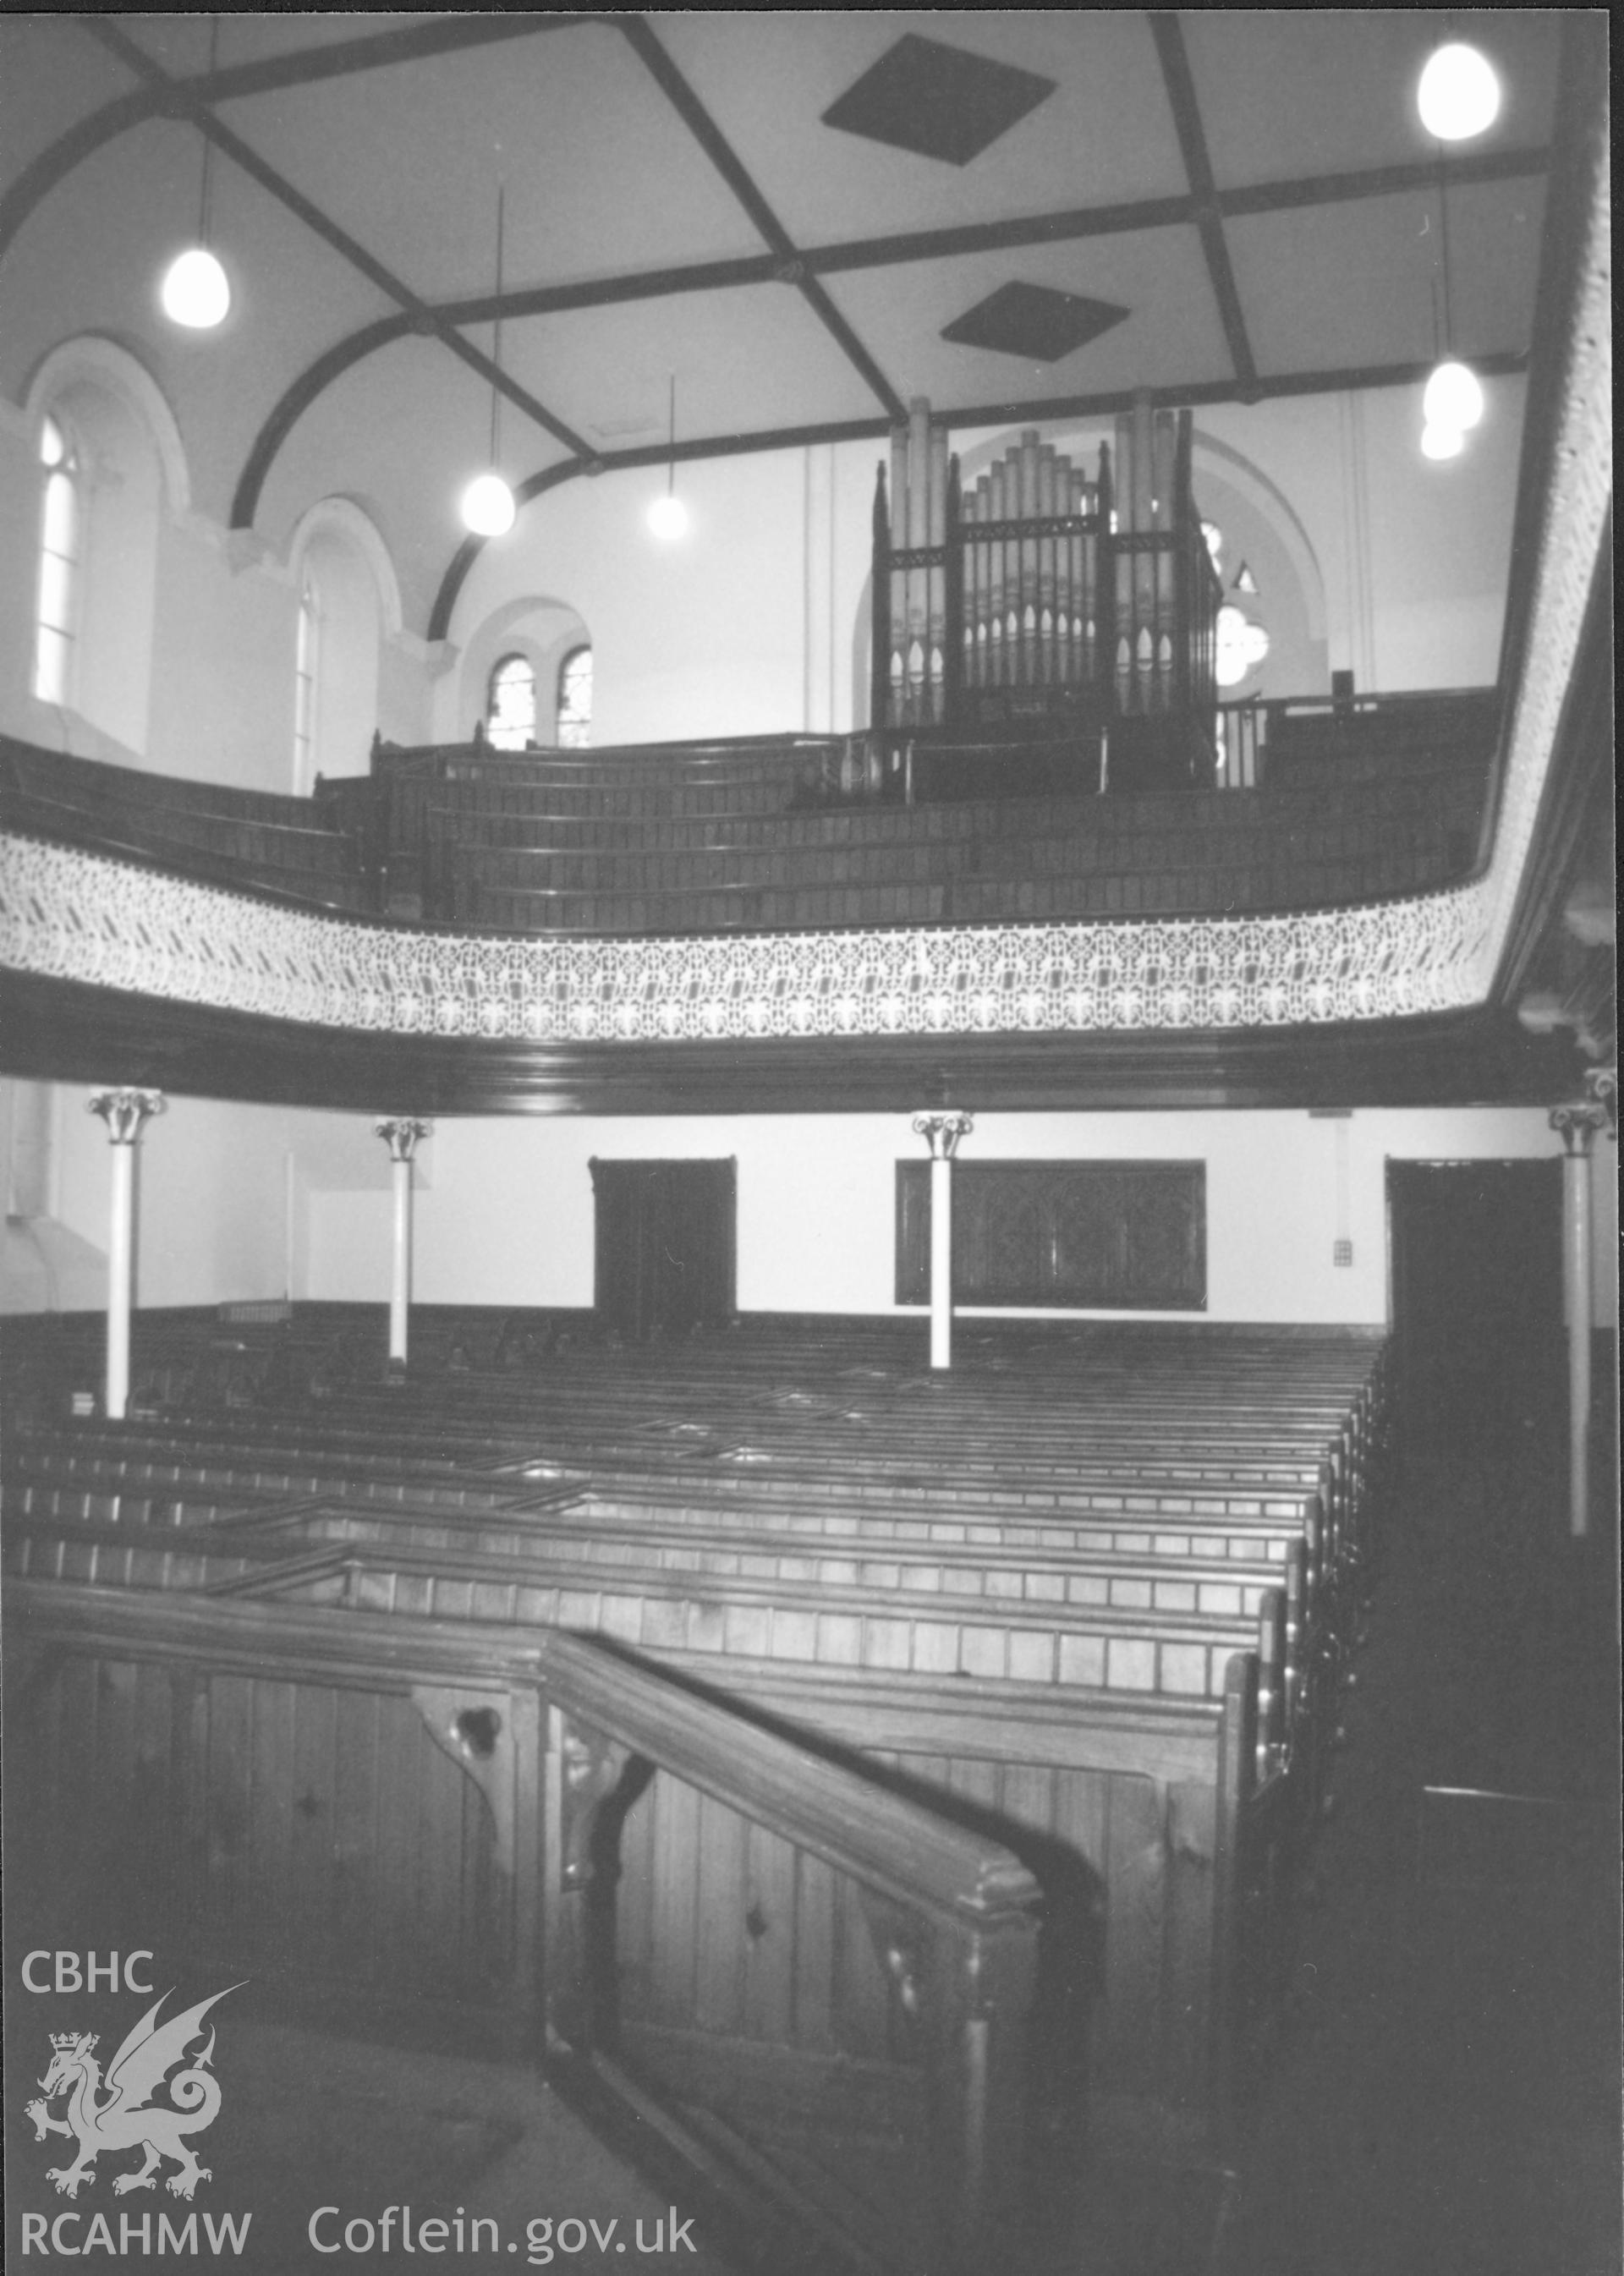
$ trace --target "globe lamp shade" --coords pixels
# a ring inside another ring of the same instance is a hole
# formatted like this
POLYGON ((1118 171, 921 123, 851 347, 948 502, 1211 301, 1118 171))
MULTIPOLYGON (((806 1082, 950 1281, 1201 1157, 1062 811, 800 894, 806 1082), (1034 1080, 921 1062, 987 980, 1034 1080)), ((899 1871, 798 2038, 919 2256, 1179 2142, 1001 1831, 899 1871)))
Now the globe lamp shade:
POLYGON ((1484 412, 1484 397, 1480 382, 1468 367, 1453 360, 1440 363, 1430 376, 1423 397, 1423 415, 1427 424, 1450 428, 1463 433, 1478 425, 1484 412))
POLYGON ((180 254, 163 276, 160 300, 165 314, 173 322, 189 329, 206 330, 217 326, 227 315, 231 303, 230 286, 223 266, 212 253, 199 246, 180 254))
POLYGON ((1456 42, 1439 47, 1423 68, 1416 93, 1421 120, 1429 133, 1440 141, 1465 140, 1484 132, 1497 118, 1500 105, 1500 87, 1495 72, 1479 49, 1456 42))
POLYGON ((649 506, 648 519, 649 529, 660 539, 670 542, 679 539, 686 534, 688 525, 687 511, 682 500, 672 491, 656 497, 649 506))
POLYGON ((460 504, 463 522, 471 534, 493 538, 506 534, 513 526, 516 517, 516 505, 511 489, 500 474, 491 470, 473 479, 464 490, 460 504))
POLYGON ((1444 461, 1458 457, 1463 450, 1464 437, 1458 429, 1430 422, 1423 430, 1421 445, 1423 456, 1434 461, 1444 461))

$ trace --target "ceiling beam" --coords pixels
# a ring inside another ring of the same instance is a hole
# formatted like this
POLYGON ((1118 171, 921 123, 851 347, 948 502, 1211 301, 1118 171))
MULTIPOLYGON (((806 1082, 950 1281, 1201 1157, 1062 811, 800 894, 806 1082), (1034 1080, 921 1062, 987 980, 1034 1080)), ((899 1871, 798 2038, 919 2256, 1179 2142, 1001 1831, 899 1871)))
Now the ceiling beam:
MULTIPOLYGON (((282 56, 174 80, 187 102, 213 105, 386 66, 427 60, 500 41, 609 20, 597 15, 510 14, 446 17, 356 39, 296 49, 282 56)), ((33 210, 65 175, 126 129, 171 113, 174 100, 165 89, 151 85, 112 100, 76 124, 26 167, 0 201, 0 260, 33 210)))
MULTIPOLYGON (((823 276, 1196 224, 1199 210, 1194 195, 1179 195, 803 247, 794 258, 811 275, 823 276)), ((436 315, 456 323, 526 318, 689 293, 785 282, 778 255, 761 253, 547 285, 522 287, 435 304, 436 315)), ((1218 204, 1226 218, 1244 217, 1415 192, 1436 194, 1438 174, 1433 162, 1418 163, 1269 182, 1219 193, 1218 204)), ((1551 168, 1548 146, 1497 151, 1451 163, 1450 184, 1455 189, 1540 176, 1551 168)))
MULTIPOLYGON (((1234 378, 1140 391, 1119 390, 1054 398, 1011 399, 934 410, 931 424, 952 429, 1112 416, 1146 399, 1155 406, 1173 408, 1420 384, 1433 368, 1430 359, 1402 362, 1256 376, 1246 394, 1234 378)), ((672 444, 665 441, 555 463, 515 486, 514 496, 521 506, 566 482, 586 475, 724 458, 835 443, 881 439, 890 434, 892 422, 881 417, 711 436, 672 444)), ((457 597, 486 540, 471 536, 462 542, 447 567, 433 604, 426 635, 430 641, 447 638, 457 597)), ((1474 368, 1485 377, 1513 376, 1527 369, 1528 357, 1518 352, 1474 358, 1474 368)))
POLYGON ((467 339, 373 256, 326 213, 292 185, 203 105, 185 95, 181 86, 108 17, 76 19, 83 29, 153 87, 164 88, 179 113, 191 120, 209 140, 410 318, 412 330, 434 338, 497 389, 498 392, 573 452, 589 453, 588 444, 467 339))
POLYGON ((697 96, 642 17, 628 16, 613 19, 772 251, 783 282, 793 284, 894 421, 906 417, 906 406, 873 357, 815 277, 807 270, 801 255, 759 188, 697 96))
MULTIPOLYGON (((997 249, 1077 240, 1145 229, 1193 224, 1197 215, 1195 197, 1183 194, 942 229, 880 236, 802 248, 794 257, 815 277, 940 259, 997 249)), ((783 264, 775 252, 725 258, 552 285, 523 287, 434 304, 433 314, 446 325, 518 321, 691 293, 755 287, 783 281, 783 264)), ((323 389, 371 352, 401 335, 403 325, 385 319, 338 343, 291 384, 256 436, 237 485, 230 518, 233 527, 252 526, 264 480, 282 441, 323 389)), ((1424 162, 1262 183, 1218 195, 1222 211, 1233 217, 1436 189, 1436 165, 1424 162)), ((1457 188, 1542 176, 1552 163, 1548 145, 1482 154, 1452 162, 1451 184, 1457 188)), ((1366 384, 1396 383, 1381 377, 1366 384)))
POLYGON ((1243 399, 1251 399, 1256 372, 1223 226, 1217 190, 1187 50, 1176 12, 1153 10, 1148 15, 1188 181, 1195 199, 1196 224, 1226 338, 1243 399))
MULTIPOLYGON (((815 276, 984 251, 1083 239, 1150 228, 1195 224, 1197 201, 1186 193, 946 228, 884 235, 801 249, 794 256, 815 276)), ((770 253, 535 290, 437 307, 448 322, 489 321, 493 314, 532 314, 771 280, 788 256, 770 253)), ((156 89, 140 89, 116 99, 73 126, 31 163, 0 199, 0 260, 28 216, 56 184, 119 133, 171 109, 170 100, 156 89)), ((1269 181, 1218 192, 1217 207, 1226 219, 1437 188, 1437 164, 1427 160, 1269 181)), ((1450 182, 1457 187, 1526 178, 1548 171, 1552 152, 1543 144, 1459 156, 1450 161, 1450 182)), ((466 46, 477 30, 484 39, 501 35, 485 26, 541 30, 604 22, 600 17, 461 19, 466 46)), ((248 66, 177 82, 186 95, 206 103, 220 98, 209 90, 268 67, 248 66)), ((452 27, 425 27, 413 35, 417 57, 436 51, 427 45, 431 29, 449 42, 452 27)), ((337 46, 373 49, 406 41, 405 34, 337 46)), ((262 91, 232 87, 225 94, 262 91)))

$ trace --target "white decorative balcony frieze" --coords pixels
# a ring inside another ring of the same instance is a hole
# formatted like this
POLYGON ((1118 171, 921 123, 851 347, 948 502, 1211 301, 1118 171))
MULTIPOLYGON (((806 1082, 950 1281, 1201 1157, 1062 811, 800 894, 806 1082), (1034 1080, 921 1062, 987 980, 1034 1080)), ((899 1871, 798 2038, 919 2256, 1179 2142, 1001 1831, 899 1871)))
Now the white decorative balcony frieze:
POLYGON ((828 1036, 1231 1030, 1385 1019, 1470 1006, 1487 992, 1487 882, 1408 900, 1279 916, 629 938, 456 935, 330 917, 126 865, 85 851, 11 836, 0 843, 0 961, 19 971, 150 997, 326 1027, 397 1035, 603 1043, 828 1036))

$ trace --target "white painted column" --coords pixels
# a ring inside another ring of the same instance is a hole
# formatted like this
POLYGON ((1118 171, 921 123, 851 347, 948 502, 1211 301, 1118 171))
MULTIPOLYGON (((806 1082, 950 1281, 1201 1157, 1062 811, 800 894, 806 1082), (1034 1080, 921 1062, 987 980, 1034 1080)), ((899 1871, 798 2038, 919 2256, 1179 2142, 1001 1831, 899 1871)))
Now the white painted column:
POLYGON ((91 1095, 87 1109, 104 1120, 112 1150, 108 1263, 109 1269, 104 1408, 108 1419, 125 1419, 128 1405, 134 1240, 134 1150, 145 1121, 165 1109, 162 1093, 124 1087, 91 1095))
POLYGON ((418 1142, 431 1134, 432 1124, 413 1118, 385 1118, 375 1122, 375 1131, 389 1146, 392 1169, 393 1190, 392 1260, 389 1352, 391 1373, 404 1372, 407 1357, 412 1246, 412 1163, 418 1142))
POLYGON ((1590 1158, 1596 1134, 1607 1119, 1601 1104, 1585 1101, 1552 1109, 1548 1119, 1564 1141, 1563 1226, 1565 1306, 1568 1343, 1569 1428, 1569 1530, 1575 1539, 1585 1536, 1589 1529, 1590 1472, 1589 1445, 1591 1398, 1592 1305, 1590 1158))
POLYGON ((973 1131, 973 1117, 959 1109, 922 1113, 914 1118, 913 1130, 926 1138, 931 1155, 930 1202, 930 1367, 946 1370, 952 1364, 952 1161, 960 1139, 973 1131))

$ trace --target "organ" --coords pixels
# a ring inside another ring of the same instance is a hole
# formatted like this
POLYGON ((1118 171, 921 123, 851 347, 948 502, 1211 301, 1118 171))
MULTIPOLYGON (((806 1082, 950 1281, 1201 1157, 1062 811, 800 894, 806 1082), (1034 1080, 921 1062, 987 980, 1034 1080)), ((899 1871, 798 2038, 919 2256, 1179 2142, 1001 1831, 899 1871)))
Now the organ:
POLYGON ((1191 492, 1191 415, 1136 401, 1091 467, 1074 463, 1031 429, 969 484, 922 398, 914 399, 878 472, 874 508, 872 723, 914 743, 1073 743, 1082 766, 1099 765, 1113 785, 1209 785, 1214 760, 1216 620, 1221 596, 1191 492))

